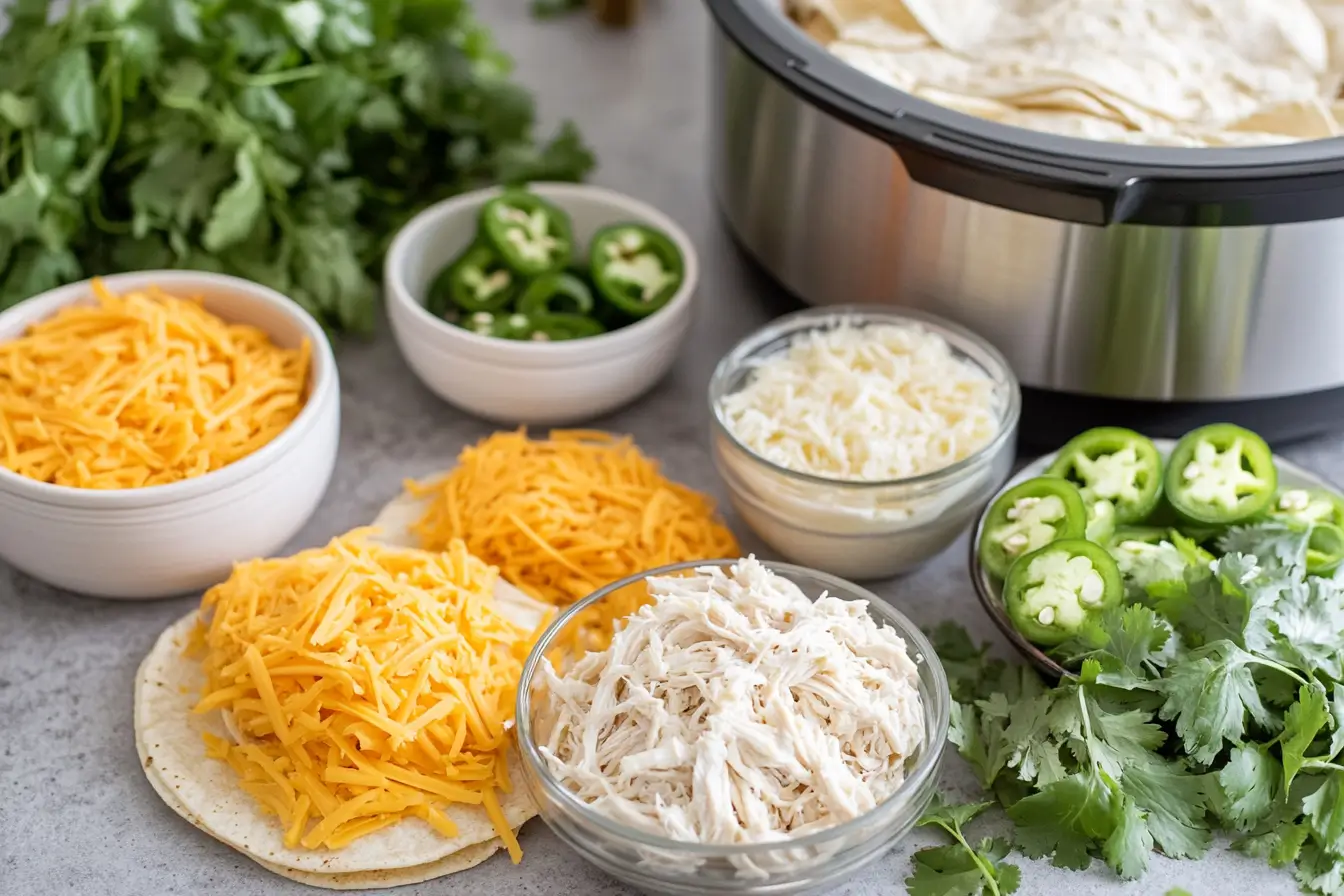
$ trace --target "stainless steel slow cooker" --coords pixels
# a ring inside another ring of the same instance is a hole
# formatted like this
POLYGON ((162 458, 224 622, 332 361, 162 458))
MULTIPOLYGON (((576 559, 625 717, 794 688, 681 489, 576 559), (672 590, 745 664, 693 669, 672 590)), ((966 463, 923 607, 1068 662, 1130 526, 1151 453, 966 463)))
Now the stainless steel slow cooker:
POLYGON ((778 0, 705 0, 716 23, 713 54, 712 177, 723 214, 742 247, 788 290, 810 303, 895 303, 944 315, 985 335, 1006 355, 1026 388, 1023 435, 1040 445, 1053 444, 1092 424, 1127 424, 1156 435, 1176 435, 1197 424, 1222 419, 1244 424, 1280 441, 1344 427, 1344 139, 1245 149, 1175 149, 1111 144, 1033 132, 968 116, 921 100, 878 82, 834 58, 785 17, 778 0))

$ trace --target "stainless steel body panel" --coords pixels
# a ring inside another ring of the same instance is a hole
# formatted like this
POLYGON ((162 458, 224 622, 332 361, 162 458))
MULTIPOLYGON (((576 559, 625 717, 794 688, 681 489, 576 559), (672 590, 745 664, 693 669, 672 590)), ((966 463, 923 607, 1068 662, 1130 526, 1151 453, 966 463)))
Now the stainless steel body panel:
POLYGON ((723 214, 744 247, 788 289, 809 303, 890 303, 916 307, 950 318, 985 335, 1004 353, 1025 385, 1076 394, 1165 401, 1222 401, 1314 392, 1344 385, 1344 219, 1249 227, 1091 226, 1029 215, 962 198, 914 183, 894 149, 817 108, 788 89, 716 29, 713 39, 712 177, 723 214))

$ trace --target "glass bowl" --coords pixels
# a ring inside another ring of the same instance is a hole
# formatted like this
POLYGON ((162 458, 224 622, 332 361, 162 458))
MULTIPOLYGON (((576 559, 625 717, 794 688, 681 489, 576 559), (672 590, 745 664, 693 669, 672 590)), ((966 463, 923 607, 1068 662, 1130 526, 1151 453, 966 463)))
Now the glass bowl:
POLYGON ((689 574, 703 566, 731 566, 737 560, 706 560, 670 565, 613 583, 567 609, 543 633, 526 662, 519 682, 516 714, 517 736, 523 777, 546 823, 565 843, 598 868, 644 892, 680 896, 717 896, 721 894, 772 894, 780 896, 827 891, 883 855, 912 829, 934 795, 948 727, 950 698, 946 675, 928 640, 910 620, 867 590, 827 574, 783 563, 764 563, 771 571, 795 583, 813 600, 825 592, 845 599, 866 601, 872 617, 896 630, 916 663, 925 727, 923 745, 907 762, 906 781, 885 802, 858 818, 803 837, 767 843, 711 845, 679 841, 644 832, 612 820, 589 807, 553 776, 538 746, 550 722, 546 710, 547 683, 536 673, 547 657, 560 668, 575 656, 573 645, 585 643, 590 610, 606 607, 624 614, 648 600, 646 577, 689 574))
POLYGON ((1021 397, 1019 384, 1003 356, 986 341, 963 328, 930 315, 907 310, 872 306, 844 306, 804 310, 778 319, 742 341, 719 362, 709 385, 713 457, 734 509, 760 538, 790 560, 855 580, 872 580, 910 571, 946 549, 972 523, 976 515, 1010 473, 1015 455, 1021 397), (739 441, 723 416, 722 399, 744 387, 761 361, 783 350, 802 333, 833 329, 843 324, 919 326, 946 339, 955 356, 981 369, 993 380, 999 427, 993 438, 973 454, 944 468, 910 478, 887 481, 836 480, 788 469, 756 454, 739 441))

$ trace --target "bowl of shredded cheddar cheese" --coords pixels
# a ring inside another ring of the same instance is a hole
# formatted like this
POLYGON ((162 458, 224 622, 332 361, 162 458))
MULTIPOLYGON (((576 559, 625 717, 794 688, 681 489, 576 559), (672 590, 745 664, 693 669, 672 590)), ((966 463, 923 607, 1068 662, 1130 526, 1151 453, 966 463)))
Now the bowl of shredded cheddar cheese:
POLYGON ((339 385, 334 359, 321 326, 294 302, 269 288, 237 278, 203 272, 159 271, 126 274, 74 284, 31 298, 0 315, 0 558, 52 585, 96 596, 132 599, 187 593, 221 580, 237 558, 265 555, 282 546, 311 515, 326 488, 335 460, 339 422, 339 385))

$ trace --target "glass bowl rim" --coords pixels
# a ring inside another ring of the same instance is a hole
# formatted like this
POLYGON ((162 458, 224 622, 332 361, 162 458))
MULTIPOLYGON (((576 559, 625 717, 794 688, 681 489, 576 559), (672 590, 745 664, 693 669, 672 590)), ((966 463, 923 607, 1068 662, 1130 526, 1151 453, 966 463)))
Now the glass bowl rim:
POLYGON ((874 305, 848 304, 803 309, 775 319, 738 341, 716 364, 707 389, 708 404, 714 430, 759 466, 788 479, 831 488, 859 490, 900 487, 934 486, 967 473, 994 456, 1009 441, 1019 422, 1021 411, 1021 385, 1006 358, 988 341, 970 329, 935 315, 912 309, 874 305), (847 321, 859 323, 919 324, 943 337, 961 355, 971 354, 958 342, 973 346, 987 358, 971 358, 994 382, 1008 393, 1007 402, 1000 415, 998 429, 990 440, 970 455, 950 465, 909 477, 886 480, 856 480, 836 479, 787 468, 763 457, 743 444, 723 419, 719 399, 728 394, 723 386, 730 377, 738 373, 767 346, 784 336, 793 337, 800 333, 825 330, 847 321))
POLYGON ((930 699, 921 699, 928 745, 921 753, 900 786, 886 800, 856 818, 803 837, 742 844, 700 844, 650 834, 612 820, 589 807, 558 782, 549 769, 531 732, 531 684, 554 639, 578 614, 615 593, 648 578, 708 566, 730 566, 745 558, 691 560, 662 566, 609 583, 566 609, 551 621, 531 649, 520 676, 515 705, 515 728, 518 751, 547 798, 613 839, 667 852, 679 852, 702 859, 764 856, 779 850, 822 846, 873 824, 875 819, 888 824, 932 774, 936 776, 945 749, 951 710, 950 686, 944 668, 929 639, 908 617, 868 589, 833 575, 799 565, 765 560, 758 561, 773 573, 807 575, 825 586, 828 595, 867 601, 872 615, 881 623, 891 625, 906 642, 909 656, 928 668, 930 699))

